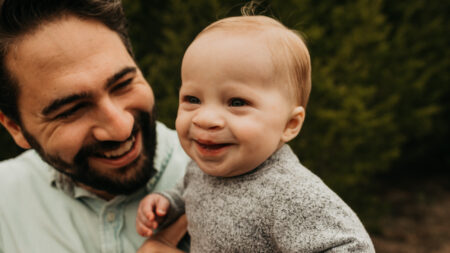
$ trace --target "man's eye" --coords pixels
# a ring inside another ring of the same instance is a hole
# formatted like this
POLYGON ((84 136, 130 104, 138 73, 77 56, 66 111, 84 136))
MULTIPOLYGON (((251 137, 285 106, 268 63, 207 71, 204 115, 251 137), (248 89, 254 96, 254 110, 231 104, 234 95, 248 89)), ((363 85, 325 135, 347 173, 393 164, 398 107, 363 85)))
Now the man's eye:
POLYGON ((131 77, 130 79, 128 79, 114 86, 111 90, 112 91, 116 91, 128 86, 133 80, 131 77))
POLYGON ((55 119, 65 119, 71 116, 77 112, 77 111, 86 106, 86 104, 82 103, 80 103, 61 113, 56 116, 55 119))
POLYGON ((197 97, 193 96, 185 96, 184 99, 185 102, 192 104, 200 104, 200 100, 197 97))
POLYGON ((239 98, 231 98, 229 102, 229 106, 234 107, 241 107, 249 104, 248 103, 246 100, 239 98))

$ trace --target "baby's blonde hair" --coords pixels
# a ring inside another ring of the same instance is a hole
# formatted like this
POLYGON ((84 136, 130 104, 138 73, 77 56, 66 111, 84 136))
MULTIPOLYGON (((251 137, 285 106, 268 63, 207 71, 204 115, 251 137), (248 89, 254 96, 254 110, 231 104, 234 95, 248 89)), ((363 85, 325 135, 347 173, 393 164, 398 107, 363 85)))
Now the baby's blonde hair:
POLYGON ((272 58, 275 72, 280 78, 287 78, 288 82, 287 89, 288 93, 293 95, 292 97, 297 104, 306 108, 311 88, 311 69, 310 56, 307 48, 301 35, 297 32, 289 29, 278 21, 272 18, 265 16, 257 15, 255 16, 241 16, 225 18, 217 21, 211 24, 204 29, 197 35, 196 39, 205 34, 215 31, 237 32, 238 34, 255 33, 263 37, 267 42, 272 54, 272 58))

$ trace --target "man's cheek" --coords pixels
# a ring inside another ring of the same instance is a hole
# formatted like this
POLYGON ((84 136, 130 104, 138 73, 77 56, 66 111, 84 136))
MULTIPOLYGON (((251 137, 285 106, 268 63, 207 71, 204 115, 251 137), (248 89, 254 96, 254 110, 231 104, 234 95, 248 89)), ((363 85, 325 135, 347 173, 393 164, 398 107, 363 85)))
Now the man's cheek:
POLYGON ((66 142, 60 144, 62 145, 58 145, 54 147, 49 147, 51 148, 47 149, 47 153, 53 156, 57 157, 66 163, 71 164, 73 164, 76 156, 78 155, 81 150, 81 145, 72 141, 68 141, 66 142), (74 145, 70 145, 71 142, 74 145))

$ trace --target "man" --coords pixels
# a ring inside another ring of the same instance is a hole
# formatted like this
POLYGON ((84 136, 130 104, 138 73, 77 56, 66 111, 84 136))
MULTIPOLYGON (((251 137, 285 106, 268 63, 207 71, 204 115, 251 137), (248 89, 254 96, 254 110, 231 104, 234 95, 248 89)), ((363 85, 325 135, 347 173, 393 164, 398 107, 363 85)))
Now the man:
POLYGON ((43 1, 29 0, 6 0, 1 4, 0 24, 0 121, 20 147, 30 150, 17 157, 0 163, 0 252, 135 252, 145 240, 136 233, 135 217, 139 199, 147 193, 172 187, 183 174, 188 159, 179 146, 175 132, 155 121, 153 92, 134 61, 127 33, 121 4, 119 0, 52 0, 43 1))

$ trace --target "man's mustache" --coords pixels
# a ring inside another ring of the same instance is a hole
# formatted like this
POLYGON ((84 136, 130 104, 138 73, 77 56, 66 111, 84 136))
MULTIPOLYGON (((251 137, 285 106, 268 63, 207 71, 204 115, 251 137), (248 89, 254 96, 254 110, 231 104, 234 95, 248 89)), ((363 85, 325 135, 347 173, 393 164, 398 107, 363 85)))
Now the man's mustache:
POLYGON ((139 131, 139 127, 136 119, 134 122, 132 131, 129 137, 124 141, 108 141, 96 142, 85 146, 80 150, 79 154, 84 156, 88 156, 106 152, 119 148, 123 143, 128 141, 135 137, 138 131, 139 131))

